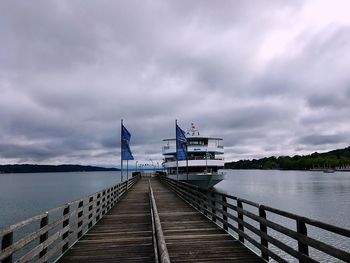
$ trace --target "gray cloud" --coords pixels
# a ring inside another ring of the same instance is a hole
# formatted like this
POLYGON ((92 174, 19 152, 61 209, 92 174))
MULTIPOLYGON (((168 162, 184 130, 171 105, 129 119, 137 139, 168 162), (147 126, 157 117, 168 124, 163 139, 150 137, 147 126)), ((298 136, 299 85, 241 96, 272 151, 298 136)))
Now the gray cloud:
POLYGON ((73 163, 111 165, 118 165, 120 121, 122 117, 132 134, 131 146, 138 160, 161 159, 161 139, 174 136, 174 120, 178 119, 184 129, 193 121, 198 124, 203 134, 225 137, 227 160, 273 155, 303 153, 325 150, 348 144, 349 119, 350 80, 348 76, 348 67, 350 60, 350 23, 333 21, 321 27, 301 22, 297 29, 293 29, 294 24, 303 20, 301 16, 306 5, 305 1, 224 1, 219 5, 212 1, 157 1, 138 3, 131 1, 47 1, 25 2, 0 2, 0 163, 28 162, 51 163, 73 163), (273 38, 272 46, 261 50, 275 31, 290 32, 289 44, 281 51, 277 50, 284 41, 273 38))
POLYGON ((349 139, 349 134, 337 134, 327 135, 315 134, 312 134, 301 137, 299 140, 299 143, 308 145, 312 145, 335 144, 342 143, 347 140, 348 137, 349 139))

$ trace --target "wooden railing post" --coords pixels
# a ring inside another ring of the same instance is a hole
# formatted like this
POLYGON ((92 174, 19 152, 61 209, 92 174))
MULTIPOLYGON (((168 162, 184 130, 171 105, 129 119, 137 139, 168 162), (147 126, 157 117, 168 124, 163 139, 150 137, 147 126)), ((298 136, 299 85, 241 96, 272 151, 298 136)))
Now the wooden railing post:
POLYGON ((120 184, 118 184, 117 189, 117 203, 119 201, 120 197, 120 184))
MULTIPOLYGON (((239 210, 242 209, 243 211, 243 207, 242 202, 238 197, 237 202, 237 208, 238 220, 239 218, 242 222, 244 220, 243 217, 243 213, 239 210)), ((238 222, 238 226, 239 230, 242 230, 240 231, 244 232, 244 227, 242 223, 238 222)), ((240 240, 243 244, 244 242, 244 238, 243 236, 239 234, 239 242, 240 240)))
MULTIPOLYGON (((70 210, 70 206, 68 205, 64 208, 63 215, 64 216, 68 214, 69 214, 70 210)), ((69 245, 69 241, 68 241, 63 245, 62 249, 62 253, 63 253, 68 249, 69 245)), ((63 228, 64 228, 69 225, 69 216, 67 219, 63 221, 63 226, 62 224, 63 228)), ((67 238, 69 234, 69 230, 67 230, 62 236, 62 240, 66 239, 67 238)))
MULTIPOLYGON (((83 209, 79 212, 78 213, 78 219, 77 228, 81 227, 83 224, 83 210, 85 209, 83 209)), ((77 237, 78 239, 82 236, 83 230, 82 228, 77 234, 77 237)), ((78 205, 78 209, 83 207, 83 205, 84 201, 80 201, 78 205)))
MULTIPOLYGON (((5 249, 13 244, 13 232, 10 232, 3 236, 2 241, 1 250, 3 250, 5 249)), ((10 255, 4 259, 3 258, 2 263, 12 263, 12 254, 10 255)))
MULTIPOLYGON (((40 223, 40 227, 41 229, 46 226, 48 225, 48 213, 46 216, 41 219, 40 223)), ((40 236, 40 243, 42 243, 46 240, 48 239, 48 231, 46 232, 40 236)), ((47 248, 43 249, 39 254, 39 258, 43 257, 47 252, 47 248)))
POLYGON ((110 189, 107 189, 106 204, 105 213, 109 210, 110 206, 110 203, 111 193, 110 189))
POLYGON ((198 208, 201 212, 203 209, 201 206, 202 201, 203 201, 200 194, 202 193, 198 190, 197 194, 198 202, 198 208))
POLYGON ((208 193, 207 192, 207 191, 202 192, 206 195, 205 196, 203 199, 204 209, 204 215, 207 215, 207 211, 206 211, 208 207, 207 206, 207 197, 206 197, 208 193))
POLYGON ((88 220, 91 220, 91 221, 88 225, 88 229, 90 229, 92 227, 93 223, 92 216, 93 218, 93 202, 94 196, 91 196, 89 199, 88 215, 88 220))
MULTIPOLYGON (((302 221, 298 219, 296 220, 297 226, 297 232, 305 236, 307 236, 307 229, 306 224, 302 221)), ((304 254, 308 256, 309 254, 309 252, 308 245, 301 243, 303 242, 298 241, 298 250, 299 252, 304 254)))
POLYGON ((227 208, 226 204, 223 204, 227 202, 227 198, 224 196, 222 196, 222 207, 223 213, 224 211, 223 216, 222 214, 223 218, 223 229, 227 231, 228 231, 228 227, 225 223, 229 222, 228 221, 228 219, 227 215, 224 214, 225 213, 227 213, 227 208))
POLYGON ((100 218, 100 214, 101 206, 100 208, 101 200, 101 193, 98 193, 97 197, 96 208, 96 223, 100 218))
POLYGON ((215 192, 212 192, 211 195, 212 199, 211 203, 212 207, 212 213, 213 213, 212 217, 212 221, 215 222, 216 222, 216 216, 215 218, 216 210, 216 204, 215 199, 216 197, 215 192))
POLYGON ((102 216, 103 216, 105 212, 106 202, 106 190, 104 190, 102 194, 102 206, 101 210, 102 216))
POLYGON ((113 189, 113 205, 115 205, 117 201, 117 186, 114 186, 113 189))
MULTIPOLYGON (((266 211, 262 208, 264 207, 259 206, 259 216, 264 219, 266 220, 266 211)), ((261 237, 260 236, 260 241, 261 245, 267 248, 268 248, 268 242, 265 238, 261 237)), ((266 234, 267 234, 267 226, 261 222, 260 223, 260 231, 266 234)), ((261 255, 264 260, 269 261, 269 257, 268 254, 262 251, 261 250, 261 255)))
POLYGON ((112 208, 114 204, 114 187, 111 187, 110 190, 111 191, 110 194, 110 208, 112 208))

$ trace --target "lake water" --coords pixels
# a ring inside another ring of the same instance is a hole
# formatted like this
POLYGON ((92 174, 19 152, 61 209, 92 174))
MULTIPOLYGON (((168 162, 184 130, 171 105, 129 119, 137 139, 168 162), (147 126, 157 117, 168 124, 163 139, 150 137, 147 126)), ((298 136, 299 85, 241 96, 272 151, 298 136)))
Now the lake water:
POLYGON ((83 197, 113 185, 120 183, 121 179, 121 173, 115 171, 111 172, 78 172, 56 173, 36 173, 14 174, 0 174, 0 229, 8 225, 15 223, 46 211, 70 201, 83 197))
POLYGON ((289 171, 267 170, 226 170, 227 179, 214 186, 219 191, 224 192, 262 204, 308 217, 316 219, 335 225, 350 229, 350 172, 345 172, 325 173, 318 171, 289 171))
MULTIPOLYGON (((256 202, 343 227, 350 229, 350 173, 340 172, 329 174, 321 172, 300 171, 232 170, 226 170, 228 178, 215 186, 217 190, 256 202)), ((33 216, 70 201, 87 195, 118 183, 122 180, 119 172, 75 172, 71 173, 47 173, 25 174, 0 174, 0 228, 20 221, 33 216)), ((343 243, 341 239, 335 239, 333 243, 340 247, 350 246, 348 243, 343 243)))
MULTIPOLYGON (((221 182, 215 186, 218 191, 223 192, 259 203, 283 210, 345 228, 350 229, 350 172, 343 172, 327 173, 312 171, 241 170, 226 170, 227 175, 227 179, 221 182)), ((319 240, 324 240, 336 247, 350 252, 350 240, 313 227, 308 226, 308 235, 319 240)), ((286 220, 284 218, 267 214, 268 219, 288 227, 288 228, 296 230, 296 224, 294 220, 286 220)), ((340 262, 320 252, 310 248, 310 254, 322 262, 340 262)), ((295 248, 297 248, 297 242, 294 240, 271 230, 269 233, 284 241, 295 248)), ((272 247, 277 253, 287 259, 292 259, 286 254, 282 254, 272 247)))

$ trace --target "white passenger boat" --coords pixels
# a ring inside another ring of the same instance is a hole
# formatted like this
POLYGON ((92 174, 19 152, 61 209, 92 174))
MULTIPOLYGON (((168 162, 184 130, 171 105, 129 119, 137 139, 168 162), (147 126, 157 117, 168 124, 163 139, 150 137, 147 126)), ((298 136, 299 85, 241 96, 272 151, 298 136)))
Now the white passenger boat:
POLYGON ((210 188, 225 178, 225 173, 219 170, 224 168, 224 152, 223 139, 221 138, 204 136, 200 135, 198 130, 192 122, 190 129, 186 132, 187 146, 187 160, 176 160, 176 138, 163 139, 164 145, 162 150, 164 159, 163 165, 166 171, 168 177, 176 180, 185 181, 203 188, 210 188))

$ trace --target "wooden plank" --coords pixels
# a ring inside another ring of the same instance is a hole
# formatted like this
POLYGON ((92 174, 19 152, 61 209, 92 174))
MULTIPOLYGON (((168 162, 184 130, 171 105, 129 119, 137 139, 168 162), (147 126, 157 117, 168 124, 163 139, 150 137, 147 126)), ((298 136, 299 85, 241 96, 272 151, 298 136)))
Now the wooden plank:
MULTIPOLYGON (((126 196, 118 203, 70 249, 66 253, 58 262, 155 262, 154 253, 151 210, 148 195, 148 179, 142 178, 126 196)), ((231 236, 185 202, 170 190, 155 179, 151 179, 154 195, 154 202, 158 210, 159 222, 163 230, 166 245, 169 249, 170 260, 174 262, 230 262, 234 261, 241 262, 263 262, 260 258, 231 236)))
POLYGON ((149 199, 148 192, 148 179, 142 178, 139 182, 130 189, 127 195, 122 199, 94 226, 70 249, 60 258, 58 262, 154 262, 154 253, 152 239, 152 224, 151 220, 149 199))
POLYGON ((179 197, 158 181, 152 181, 152 185, 164 233, 165 239, 169 252, 170 258, 172 262, 226 262, 230 262, 234 261, 241 262, 264 262, 261 258, 252 252, 222 229, 212 222, 202 214, 198 212, 192 207, 186 203, 179 197))

